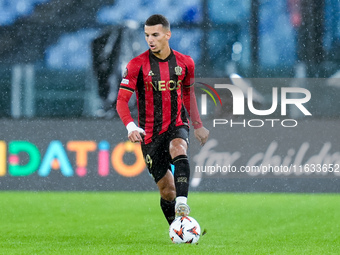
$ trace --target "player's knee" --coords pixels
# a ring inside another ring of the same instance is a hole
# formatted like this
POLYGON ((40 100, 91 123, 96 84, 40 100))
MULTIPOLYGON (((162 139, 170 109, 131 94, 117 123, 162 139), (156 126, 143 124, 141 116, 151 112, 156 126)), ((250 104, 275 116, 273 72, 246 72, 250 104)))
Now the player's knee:
POLYGON ((186 155, 187 153, 187 145, 185 141, 181 139, 180 140, 174 139, 170 144, 170 154, 172 158, 174 158, 180 155, 186 155))

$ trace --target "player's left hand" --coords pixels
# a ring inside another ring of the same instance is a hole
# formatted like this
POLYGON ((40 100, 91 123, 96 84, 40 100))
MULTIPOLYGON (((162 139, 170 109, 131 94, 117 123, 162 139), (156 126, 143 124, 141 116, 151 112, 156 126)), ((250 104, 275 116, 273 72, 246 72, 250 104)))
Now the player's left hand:
POLYGON ((202 146, 207 142, 209 135, 209 130, 204 127, 199 128, 194 130, 194 134, 196 138, 200 143, 202 146))

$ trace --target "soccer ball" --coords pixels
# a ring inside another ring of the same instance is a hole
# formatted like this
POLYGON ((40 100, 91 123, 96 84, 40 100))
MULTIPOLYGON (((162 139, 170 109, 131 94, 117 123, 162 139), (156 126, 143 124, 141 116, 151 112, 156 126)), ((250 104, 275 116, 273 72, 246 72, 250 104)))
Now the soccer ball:
POLYGON ((172 242, 177 244, 182 243, 195 243, 199 240, 200 236, 200 232, 201 230, 199 225, 197 221, 193 218, 189 216, 185 216, 187 217, 177 217, 172 223, 169 228, 169 234, 172 241, 172 242))

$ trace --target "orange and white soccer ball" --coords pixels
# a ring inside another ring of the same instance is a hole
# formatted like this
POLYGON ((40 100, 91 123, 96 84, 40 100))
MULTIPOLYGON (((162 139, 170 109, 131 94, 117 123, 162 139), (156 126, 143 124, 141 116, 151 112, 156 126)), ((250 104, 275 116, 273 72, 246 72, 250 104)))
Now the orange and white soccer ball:
POLYGON ((199 225, 197 221, 193 218, 189 216, 185 216, 187 217, 177 217, 172 223, 169 228, 169 234, 172 241, 172 242, 177 244, 182 243, 195 243, 199 240, 201 232, 200 226, 199 225))

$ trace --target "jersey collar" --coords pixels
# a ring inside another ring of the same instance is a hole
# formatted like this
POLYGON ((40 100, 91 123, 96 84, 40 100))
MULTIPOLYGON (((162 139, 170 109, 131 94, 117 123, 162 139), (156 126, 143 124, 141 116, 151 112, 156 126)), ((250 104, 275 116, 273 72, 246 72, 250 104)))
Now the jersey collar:
POLYGON ((164 60, 157 57, 152 53, 150 49, 149 48, 149 53, 153 59, 154 58, 156 61, 161 62, 167 62, 170 58, 171 60, 171 58, 174 54, 172 49, 170 47, 170 53, 168 57, 164 59, 164 60))

